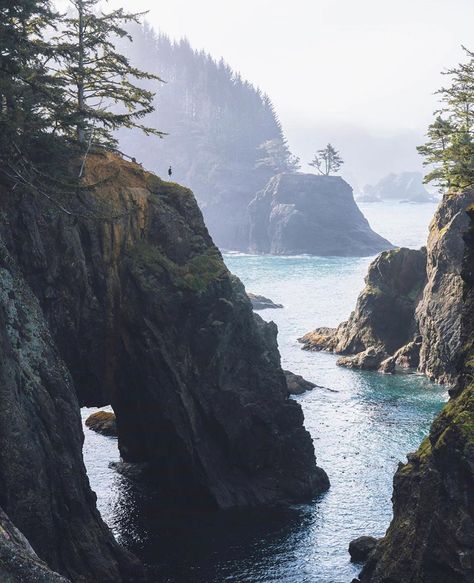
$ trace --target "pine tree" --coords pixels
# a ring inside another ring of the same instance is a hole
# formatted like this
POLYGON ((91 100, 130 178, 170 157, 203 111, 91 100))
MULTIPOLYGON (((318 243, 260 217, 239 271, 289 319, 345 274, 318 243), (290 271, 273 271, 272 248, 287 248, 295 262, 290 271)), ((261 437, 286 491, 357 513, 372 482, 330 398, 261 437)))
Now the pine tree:
POLYGON ((297 172, 300 168, 300 162, 299 158, 291 154, 286 140, 279 138, 263 142, 259 147, 264 156, 257 160, 256 164, 256 168, 265 168, 271 170, 272 174, 297 172))
POLYGON ((309 164, 310 166, 315 167, 320 174, 327 176, 338 171, 340 169, 344 162, 340 156, 338 151, 329 143, 324 149, 318 150, 313 159, 309 164))
POLYGON ((34 154, 43 153, 47 156, 47 148, 56 140, 54 116, 54 111, 63 101, 63 94, 60 82, 51 73, 47 62, 56 56, 54 47, 45 41, 43 35, 45 28, 52 26, 57 15, 52 11, 50 1, 41 0, 23 0, 9 3, 3 0, 0 3, 0 158, 3 172, 12 172, 11 166, 19 156, 26 158, 34 154))
POLYGON ((431 168, 425 179, 425 183, 434 182, 443 190, 452 192, 465 190, 474 186, 474 143, 473 139, 474 125, 474 54, 464 48, 469 60, 444 73, 451 78, 451 84, 438 90, 442 106, 436 113, 436 119, 428 128, 426 144, 418 147, 419 153, 425 157, 424 164, 431 168))
POLYGON ((80 144, 93 141, 100 144, 115 146, 117 142, 113 135, 114 131, 122 127, 139 129, 148 134, 163 135, 157 130, 143 124, 141 120, 154 110, 153 102, 154 92, 134 84, 136 81, 160 80, 158 76, 141 70, 131 65, 127 57, 116 50, 115 38, 125 38, 132 42, 132 38, 124 28, 127 24, 138 21, 141 14, 132 14, 120 9, 107 13, 97 13, 98 0, 70 0, 75 12, 64 19, 64 27, 57 39, 62 58, 58 76, 67 86, 68 96, 66 108, 58 113, 64 132, 71 138, 75 137, 80 144))

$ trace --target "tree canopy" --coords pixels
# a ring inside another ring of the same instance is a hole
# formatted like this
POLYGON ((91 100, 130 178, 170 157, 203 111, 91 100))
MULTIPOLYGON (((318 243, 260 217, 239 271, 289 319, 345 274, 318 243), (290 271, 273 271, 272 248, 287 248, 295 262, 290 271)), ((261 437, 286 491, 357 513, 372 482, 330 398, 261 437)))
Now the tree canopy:
POLYGON ((326 147, 317 151, 309 165, 316 168, 316 169, 320 174, 328 176, 332 173, 336 173, 340 169, 344 162, 339 153, 329 142, 326 147))
POLYGON ((45 142, 50 140, 56 126, 55 109, 61 104, 63 97, 61 82, 54 75, 50 68, 49 64, 56 54, 54 46, 44 40, 44 30, 53 25, 57 17, 48 1, 22 0, 15 2, 0 2, 0 158, 5 164, 17 156, 19 151, 26 154, 33 149, 40 150, 39 143, 44 148, 45 142))
POLYGON ((137 23, 141 14, 126 12, 121 8, 105 13, 97 11, 98 0, 70 0, 73 10, 62 19, 60 33, 55 39, 61 56, 57 74, 66 87, 66 99, 62 109, 59 113, 63 129, 70 138, 75 136, 80 143, 90 141, 93 135, 94 142, 110 145, 117 145, 112 133, 120 127, 137 128, 148 134, 162 135, 158 130, 142 123, 143 118, 154 110, 153 102, 154 92, 135 83, 141 80, 159 80, 159 76, 141 70, 131 65, 128 58, 116 50, 116 39, 133 40, 124 27, 132 22, 137 23))
POLYGON ((419 153, 424 157, 424 165, 429 166, 430 170, 424 179, 426 183, 433 182, 445 191, 461 191, 474 186, 474 143, 473 139, 474 123, 474 53, 464 48, 469 60, 443 73, 450 79, 450 84, 437 92, 440 96, 440 108, 435 113, 435 119, 428 129, 426 143, 418 148, 419 153))

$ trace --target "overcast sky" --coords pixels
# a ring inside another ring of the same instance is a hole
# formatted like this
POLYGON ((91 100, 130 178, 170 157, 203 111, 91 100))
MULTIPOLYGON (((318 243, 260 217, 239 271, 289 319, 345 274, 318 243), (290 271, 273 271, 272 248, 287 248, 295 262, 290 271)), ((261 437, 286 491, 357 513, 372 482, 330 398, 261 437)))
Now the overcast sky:
MULTIPOLYGON (((130 11, 149 10, 147 18, 154 27, 176 38, 186 36, 195 48, 206 50, 217 58, 222 57, 245 78, 262 88, 272 98, 294 150, 304 157, 308 156, 313 138, 315 147, 332 135, 344 135, 341 143, 346 144, 345 129, 353 136, 364 133, 376 142, 408 135, 412 141, 423 135, 436 104, 433 94, 443 81, 440 72, 462 59, 461 43, 474 48, 474 0, 287 0, 109 0, 109 6, 123 6, 130 11)), ((417 164, 411 143, 406 153, 412 166, 417 164)))

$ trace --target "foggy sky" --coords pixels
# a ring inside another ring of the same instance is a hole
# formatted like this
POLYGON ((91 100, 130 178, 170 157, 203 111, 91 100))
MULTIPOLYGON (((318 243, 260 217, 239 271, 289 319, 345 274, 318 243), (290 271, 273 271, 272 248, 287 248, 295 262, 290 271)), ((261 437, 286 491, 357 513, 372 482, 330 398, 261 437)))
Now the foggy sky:
POLYGON ((306 161, 312 152, 335 135, 341 150, 345 149, 348 171, 353 172, 351 161, 356 154, 365 168, 359 180, 370 180, 371 158, 381 144, 394 139, 393 157, 409 170, 421 165, 413 146, 423 135, 437 102, 433 93, 444 81, 440 72, 462 59, 461 43, 473 48, 474 0, 237 0, 109 0, 108 6, 123 6, 130 11, 149 10, 147 20, 156 28, 175 38, 187 36, 193 47, 206 50, 217 58, 222 57, 245 78, 262 88, 272 98, 294 151, 306 161), (363 142, 353 145, 353 137, 359 133, 363 142), (409 135, 408 145, 403 148, 403 136, 409 135))

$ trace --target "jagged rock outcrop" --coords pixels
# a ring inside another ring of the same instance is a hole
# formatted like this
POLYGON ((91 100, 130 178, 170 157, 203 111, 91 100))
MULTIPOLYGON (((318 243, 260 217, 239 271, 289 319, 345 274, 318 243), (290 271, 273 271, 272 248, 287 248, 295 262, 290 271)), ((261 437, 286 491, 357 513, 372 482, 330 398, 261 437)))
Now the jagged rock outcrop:
POLYGON ((299 395, 316 387, 316 384, 311 382, 307 380, 303 377, 292 372, 287 370, 284 370, 287 386, 288 391, 290 395, 299 395))
POLYGON ((340 364, 354 368, 377 369, 384 360, 411 341, 417 332, 415 314, 417 303, 426 281, 426 249, 416 250, 401 248, 381 253, 371 264, 365 282, 365 287, 359 296, 355 310, 347 321, 339 325, 337 329, 319 328, 299 339, 305 350, 329 350, 346 356, 340 360, 340 364))
POLYGON ((388 241, 373 231, 354 201, 352 189, 342 178, 334 176, 319 176, 311 174, 297 173, 293 174, 279 174, 271 179, 264 190, 258 193, 249 206, 250 224, 250 250, 257 253, 286 254, 310 254, 326 256, 368 256, 393 247, 388 241))
POLYGON ((361 536, 356 539, 352 540, 349 545, 349 553, 351 558, 351 562, 361 563, 365 562, 373 551, 376 546, 377 542, 378 542, 376 538, 369 536, 361 536))
POLYGON ((4 583, 71 583, 69 580, 54 572, 42 561, 39 558, 26 538, 13 524, 0 507, 0 580, 4 583))
POLYGON ((2 581, 62 581, 60 577, 49 572, 34 555, 4 515, 3 511, 29 542, 38 556, 52 569, 77 582, 105 583, 139 580, 141 569, 137 561, 118 546, 95 507, 95 495, 90 488, 82 458, 83 436, 78 404, 72 380, 58 353, 39 305, 5 246, 0 239, 0 506, 3 510, 0 516, 0 572, 2 581))
POLYGON ((463 251, 463 236, 468 222, 466 211, 469 205, 474 203, 474 190, 458 195, 446 195, 441 202, 431 223, 427 249, 417 250, 401 249, 383 253, 370 265, 365 287, 358 299, 356 308, 347 322, 342 323, 337 329, 319 328, 305 335, 301 340, 304 350, 327 350, 346 355, 340 359, 339 364, 356 368, 379 369, 383 372, 393 373, 400 369, 416 368, 430 378, 442 383, 454 384, 457 374, 457 357, 460 347, 460 325, 462 306, 462 287, 461 270, 463 251))
POLYGON ((273 309, 283 308, 283 305, 274 302, 270 299, 263 296, 248 292, 247 294, 251 302, 252 306, 254 310, 273 309))
POLYGON ((472 583, 474 579, 474 337, 474 207, 470 207, 471 227, 466 239, 463 274, 464 286, 460 336, 461 356, 461 376, 457 388, 452 391, 452 398, 432 425, 429 436, 425 439, 416 453, 408 455, 408 464, 400 464, 394 479, 394 492, 393 497, 394 517, 385 537, 380 541, 360 575, 360 583, 472 583))
POLYGON ((81 403, 92 405, 112 404, 117 420, 120 452, 125 462, 147 464, 160 492, 160 501, 185 498, 188 503, 221 507, 273 503, 307 499, 329 486, 325 473, 316 466, 311 438, 304 428, 301 407, 289 399, 276 342, 276 327, 255 316, 242 284, 228 272, 207 231, 191 191, 163 180, 112 154, 95 154, 89 156, 85 176, 89 190, 82 192, 74 207, 76 214, 70 217, 32 197, 17 198, 2 209, 7 219, 2 226, 9 246, 38 298, 62 356, 72 374, 81 403))

